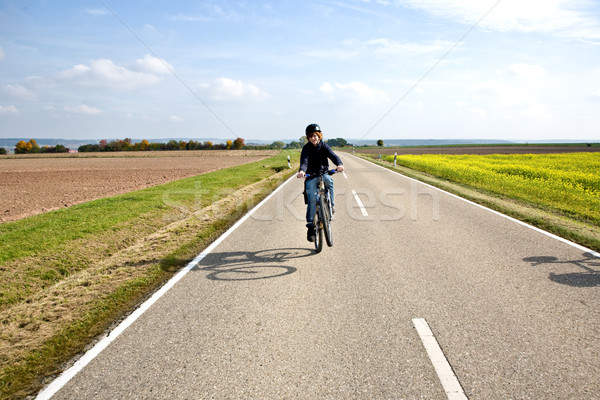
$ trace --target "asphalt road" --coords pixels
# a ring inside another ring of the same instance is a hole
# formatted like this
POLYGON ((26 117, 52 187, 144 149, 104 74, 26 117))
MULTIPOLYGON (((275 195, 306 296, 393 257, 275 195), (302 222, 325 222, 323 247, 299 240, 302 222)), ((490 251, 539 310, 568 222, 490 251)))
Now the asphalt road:
POLYGON ((600 260, 580 249, 465 201, 342 153, 347 175, 335 174, 336 205, 333 246, 315 255, 312 244, 306 241, 301 180, 291 179, 181 279, 107 347, 55 394, 54 399, 195 399, 206 398, 333 399, 360 398, 444 399, 449 397, 438 374, 415 325, 415 318, 428 324, 464 394, 470 399, 600 399, 600 260), (366 215, 361 211, 352 190, 361 199, 366 215))

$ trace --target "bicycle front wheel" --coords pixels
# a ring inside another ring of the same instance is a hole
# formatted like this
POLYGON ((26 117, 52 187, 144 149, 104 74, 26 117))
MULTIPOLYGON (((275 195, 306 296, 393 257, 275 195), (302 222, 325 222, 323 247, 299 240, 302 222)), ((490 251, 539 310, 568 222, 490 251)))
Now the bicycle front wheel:
POLYGON ((321 218, 323 226, 323 230, 325 234, 325 238, 328 246, 331 247, 333 244, 333 240, 331 228, 331 217, 329 203, 325 196, 320 196, 320 202, 321 218))
POLYGON ((316 217, 314 221, 315 229, 315 249, 317 253, 320 253, 322 249, 323 243, 323 230, 321 226, 322 225, 319 217, 318 216, 320 215, 320 211, 318 209, 317 213, 317 217, 316 217))

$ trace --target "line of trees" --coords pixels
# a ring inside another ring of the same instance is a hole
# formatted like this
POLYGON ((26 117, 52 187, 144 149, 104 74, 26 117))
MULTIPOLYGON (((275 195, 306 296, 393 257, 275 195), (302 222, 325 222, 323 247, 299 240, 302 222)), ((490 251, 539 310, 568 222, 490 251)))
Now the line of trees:
POLYGON ((101 140, 98 144, 89 144, 83 145, 78 148, 78 152, 105 152, 128 151, 156 151, 179 150, 186 150, 227 149, 227 145, 218 144, 214 144, 210 141, 201 142, 192 140, 188 141, 181 141, 171 140, 167 142, 150 142, 145 139, 140 142, 133 143, 129 137, 124 139, 118 139, 109 141, 105 139, 101 140))
POLYGON ((109 141, 105 139, 101 140, 98 144, 89 144, 83 145, 78 148, 78 152, 133 151, 154 151, 177 150, 213 150, 236 149, 280 149, 285 146, 285 142, 276 141, 269 145, 259 146, 247 146, 244 139, 239 137, 234 140, 227 140, 225 144, 213 143, 210 141, 195 141, 171 140, 166 143, 149 142, 145 139, 138 143, 133 143, 130 138, 118 139, 109 141))
POLYGON ((62 145, 58 144, 54 146, 44 146, 40 147, 34 139, 31 139, 27 142, 22 140, 17 143, 14 150, 15 154, 41 153, 69 153, 70 149, 62 145))
MULTIPOLYGON (((87 144, 83 145, 78 148, 78 152, 105 152, 128 151, 154 151, 177 150, 213 150, 236 149, 257 149, 261 150, 274 149, 301 149, 307 142, 306 137, 302 136, 298 141, 292 141, 286 145, 283 141, 275 141, 269 145, 249 146, 245 144, 245 140, 239 137, 234 140, 227 140, 225 144, 215 144, 210 141, 181 141, 171 140, 165 143, 159 142, 155 142, 151 143, 145 139, 140 142, 133 143, 132 138, 118 139, 109 141, 105 139, 101 140, 98 144, 87 144)), ((62 145, 40 147, 33 138, 27 142, 22 140, 17 143, 14 150, 15 154, 42 153, 68 153, 70 149, 62 145)), ((332 147, 339 147, 352 146, 344 138, 336 138, 325 141, 332 147)), ((6 150, 0 147, 0 154, 6 154, 6 150)))
MULTIPOLYGON (((329 139, 325 141, 329 146, 334 147, 340 147, 353 146, 348 143, 346 139, 340 138, 336 138, 334 139, 329 139)), ((308 142, 305 136, 301 136, 298 141, 293 141, 287 144, 286 149, 300 149, 308 142)))

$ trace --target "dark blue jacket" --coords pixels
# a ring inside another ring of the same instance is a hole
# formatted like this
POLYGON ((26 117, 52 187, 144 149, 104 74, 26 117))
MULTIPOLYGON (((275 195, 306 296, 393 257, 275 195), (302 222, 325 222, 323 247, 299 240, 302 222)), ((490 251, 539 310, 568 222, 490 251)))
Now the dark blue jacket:
POLYGON ((319 174, 328 170, 329 170, 329 164, 328 159, 332 161, 337 166, 342 165, 342 161, 331 149, 328 145, 321 140, 316 146, 309 142, 302 147, 300 162, 300 166, 299 170, 301 170, 308 174, 319 174))

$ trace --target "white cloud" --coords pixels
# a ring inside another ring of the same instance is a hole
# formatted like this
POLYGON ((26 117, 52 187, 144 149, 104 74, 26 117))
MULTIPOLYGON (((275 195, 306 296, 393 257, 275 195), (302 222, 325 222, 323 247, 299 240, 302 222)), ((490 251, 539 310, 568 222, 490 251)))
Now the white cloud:
POLYGON ((214 80, 211 84, 203 84, 199 86, 203 91, 207 92, 212 99, 217 101, 240 100, 252 100, 259 101, 268 99, 270 96, 268 93, 261 90, 257 86, 228 78, 223 77, 214 80))
POLYGON ((5 114, 3 115, 10 114, 18 114, 19 112, 17 108, 13 105, 10 105, 6 106, 0 105, 0 114, 5 114))
POLYGON ((101 112, 98 108, 94 107, 87 106, 87 105, 82 104, 78 106, 66 106, 65 105, 64 110, 70 113, 77 114, 95 115, 101 113, 101 112))
POLYGON ((512 115, 520 115, 541 118, 545 118, 549 116, 545 105, 541 103, 536 99, 526 90, 520 87, 513 87, 500 82, 484 82, 477 85, 473 91, 475 99, 478 103, 487 102, 492 108, 510 113, 512 115))
POLYGON ((78 64, 67 70, 59 72, 56 77, 59 81, 70 82, 86 86, 95 86, 125 89, 133 89, 158 83, 162 80, 159 74, 165 74, 168 70, 164 64, 158 59, 147 55, 144 59, 137 60, 132 66, 138 70, 116 65, 112 60, 104 59, 93 60, 90 65, 78 64))
POLYGON ((18 99, 22 101, 34 101, 37 99, 37 95, 32 91, 19 84, 5 84, 3 87, 3 92, 12 97, 18 99))
POLYGON ((498 3, 494 1, 466 0, 400 0, 400 3, 416 9, 420 9, 434 15, 472 25, 476 23, 485 15, 479 26, 487 29, 505 32, 511 31, 551 33, 571 38, 590 39, 600 39, 600 23, 593 15, 595 4, 588 0, 503 0, 498 3))
POLYGON ((173 122, 183 122, 184 120, 184 119, 178 116, 172 115, 170 117, 169 115, 169 120, 173 122))
POLYGON ((0 60, 3 60, 5 56, 5 53, 2 47, 0 45, 0 60))
POLYGON ((168 63, 164 60, 160 58, 154 57, 150 54, 146 54, 143 59, 139 59, 134 62, 129 68, 133 71, 142 72, 144 73, 160 75, 167 74, 174 70, 172 65, 168 63))
POLYGON ((328 82, 324 82, 319 89, 320 91, 324 93, 329 94, 333 93, 335 90, 335 88, 328 82))

